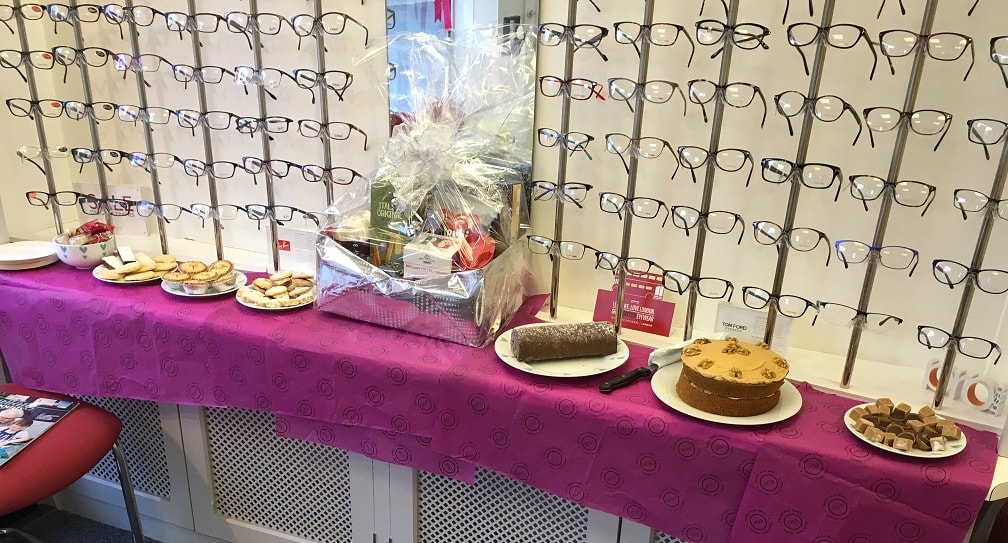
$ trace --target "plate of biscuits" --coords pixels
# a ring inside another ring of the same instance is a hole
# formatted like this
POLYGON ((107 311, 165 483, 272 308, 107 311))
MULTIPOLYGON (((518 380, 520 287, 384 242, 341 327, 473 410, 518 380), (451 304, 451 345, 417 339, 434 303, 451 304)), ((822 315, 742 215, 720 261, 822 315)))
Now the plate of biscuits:
POLYGON ((247 283, 247 278, 243 272, 234 269, 233 263, 226 260, 218 260, 209 264, 199 261, 192 260, 179 262, 176 269, 162 276, 162 289, 171 294, 186 297, 208 297, 217 296, 233 292, 247 283))
POLYGON ((162 276, 176 269, 177 265, 176 259, 173 255, 162 254, 150 256, 141 252, 135 252, 127 247, 120 247, 115 254, 102 258, 102 264, 92 269, 92 275, 97 279, 106 283, 121 284, 145 284, 160 280, 162 276))
POLYGON ((309 305, 313 303, 316 297, 316 288, 314 275, 310 273, 281 270, 267 277, 256 278, 251 284, 242 287, 237 290, 236 299, 240 304, 250 308, 271 311, 276 311, 292 309, 309 305))

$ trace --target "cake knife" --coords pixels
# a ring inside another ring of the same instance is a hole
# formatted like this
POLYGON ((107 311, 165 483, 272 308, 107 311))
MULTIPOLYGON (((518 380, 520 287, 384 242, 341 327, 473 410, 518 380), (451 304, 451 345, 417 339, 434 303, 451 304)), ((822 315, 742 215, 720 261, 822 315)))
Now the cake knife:
POLYGON ((607 394, 618 388, 625 386, 634 382, 643 377, 649 377, 661 368, 673 363, 681 361, 681 355, 682 349, 692 343, 694 340, 687 340, 668 347, 656 349, 649 354, 648 361, 648 365, 640 367, 616 377, 603 383, 599 387, 599 392, 607 394))
MULTIPOLYGON (((681 360, 681 354, 683 349, 695 341, 691 339, 670 346, 653 350, 649 355, 647 366, 640 367, 601 384, 599 388, 600 392, 607 394, 618 388, 628 385, 644 377, 650 377, 661 368, 681 360)), ((722 333, 716 333, 707 336, 711 339, 723 339, 728 334, 722 333)))

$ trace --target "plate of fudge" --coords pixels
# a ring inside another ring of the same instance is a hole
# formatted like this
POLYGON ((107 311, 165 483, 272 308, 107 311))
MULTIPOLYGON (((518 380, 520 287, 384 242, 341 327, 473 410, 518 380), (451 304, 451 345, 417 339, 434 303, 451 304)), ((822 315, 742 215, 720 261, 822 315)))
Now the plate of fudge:
POLYGON ((788 363, 764 343, 746 343, 732 337, 721 339, 699 338, 682 350, 682 362, 663 367, 651 377, 651 386, 657 398, 668 406, 685 415, 715 423, 749 426, 776 423, 790 418, 801 409, 802 398, 796 387, 786 380, 789 368, 788 363))
POLYGON ((859 439, 877 448, 904 456, 920 458, 945 458, 955 455, 965 449, 967 442, 966 436, 953 420, 938 416, 931 407, 925 406, 915 411, 906 403, 894 403, 890 398, 880 398, 874 402, 861 404, 853 407, 846 412, 844 418, 846 427, 859 439))

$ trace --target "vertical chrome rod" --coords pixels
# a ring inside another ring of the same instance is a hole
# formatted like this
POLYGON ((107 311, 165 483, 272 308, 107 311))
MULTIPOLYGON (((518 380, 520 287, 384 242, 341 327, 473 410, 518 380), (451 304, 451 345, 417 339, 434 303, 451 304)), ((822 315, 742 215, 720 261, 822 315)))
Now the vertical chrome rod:
MULTIPOLYGON (((321 78, 325 71, 325 53, 324 40, 325 32, 318 32, 316 36, 317 70, 321 78)), ((320 111, 321 117, 320 121, 323 125, 329 122, 329 103, 328 92, 323 84, 320 94, 320 111)), ((331 140, 327 138, 322 138, 323 148, 323 166, 328 172, 332 165, 331 140)), ((333 200, 333 184, 331 176, 323 176, 326 192, 326 207, 332 206, 333 200)), ((314 10, 313 15, 318 19, 323 12, 322 4, 321 0, 314 0, 314 10)))
MULTIPOLYGON (((714 111, 711 119, 712 129, 708 149, 709 153, 715 153, 719 145, 725 106, 723 100, 714 99, 714 111)), ((713 160, 709 158, 706 164, 704 185, 700 213, 709 213, 712 196, 715 169, 713 160)), ((692 286, 689 290, 687 308, 683 336, 684 340, 692 337, 698 297, 697 289, 692 286)), ((699 278, 702 267, 707 229, 702 227, 697 229, 697 241, 695 247, 691 276, 699 278)), ((733 50, 733 46, 726 41, 723 51, 718 80, 718 85, 727 85, 733 50)), ((736 25, 738 10, 738 0, 729 0, 728 5, 726 25, 736 25)))
MULTIPOLYGON (((50 159, 47 152, 48 146, 43 118, 40 114, 34 114, 34 122, 40 147, 43 151, 41 155, 48 193, 53 193, 57 192, 50 159)), ((35 102, 38 98, 37 86, 31 62, 24 64, 30 99, 35 102)), ((20 46, 22 51, 29 51, 29 46, 23 17, 15 16, 14 20, 17 28, 20 46)), ((51 207, 56 233, 61 234, 64 230, 60 207, 53 202, 51 207)), ((19 0, 14 0, 13 9, 15 13, 19 13, 21 8, 19 0)))
MULTIPOLYGON (((981 269, 996 218, 996 209, 986 209, 974 254, 970 265, 971 269, 981 269)), ((951 345, 946 350, 945 357, 940 371, 933 401, 933 407, 941 408, 957 354, 957 349, 951 345)), ((958 337, 962 335, 972 300, 976 290, 974 278, 969 278, 964 283, 964 289, 951 334, 958 337)), ((1005 182, 1008 175, 1008 141, 1003 147, 989 198, 997 200, 1002 198, 1005 182)))
MULTIPOLYGON (((630 147, 626 196, 628 200, 635 196, 639 165, 639 158, 637 153, 632 150, 635 141, 639 141, 643 127, 645 102, 643 92, 637 92, 630 147)), ((617 272, 617 290, 614 325, 618 333, 621 329, 626 285, 626 266, 620 266, 617 272)), ((646 81, 649 61, 650 39, 641 39, 640 58, 636 82, 641 83, 646 81)), ((624 259, 628 257, 631 240, 633 217, 633 213, 627 212, 624 217, 620 256, 624 259)), ((655 0, 645 0, 645 9, 642 24, 647 26, 653 22, 655 0)))
MULTIPOLYGON (((902 111, 909 112, 915 107, 927 54, 925 47, 916 47, 907 92, 902 111)), ((899 175, 910 132, 909 122, 901 122, 898 127, 895 145, 887 178, 887 182, 895 182, 899 175)), ((849 387, 864 325, 864 319, 855 319, 841 380, 841 385, 844 389, 849 387)), ((878 258, 869 258, 866 263, 867 267, 857 310, 863 313, 867 311, 878 267, 878 258)), ((882 198, 872 246, 877 247, 883 246, 886 229, 892 205, 892 198, 882 198)), ((927 0, 920 31, 920 35, 930 35, 936 14, 937 0, 927 0)))
MULTIPOLYGON (((78 58, 77 62, 80 70, 84 102, 88 104, 93 103, 92 89, 89 76, 89 66, 78 58)), ((104 163, 99 160, 94 161, 97 171, 99 190, 102 198, 108 198, 108 187, 104 163)), ((96 152, 101 149, 100 139, 97 128, 97 121, 89 115, 87 120, 92 144, 92 149, 96 152)), ((83 49, 83 41, 81 35, 80 21, 73 15, 70 19, 74 37, 74 45, 78 51, 83 49)), ((106 223, 112 224, 112 218, 106 205, 104 217, 106 223)), ((76 1, 69 1, 69 8, 72 13, 76 7, 76 1)))
MULTIPOLYGON (((211 129, 204 123, 200 123, 203 137, 204 155, 205 161, 209 166, 214 160, 212 148, 211 129)), ((216 250, 218 259, 223 259, 223 245, 220 220, 216 214, 212 218, 216 250)), ((194 63, 197 71, 203 66, 198 32, 194 30, 190 32, 194 63)), ((210 200, 210 205, 213 209, 217 209, 219 203, 215 176, 207 174, 210 200)), ((205 83, 200 80, 196 86, 200 111, 205 113, 208 109, 205 87, 205 83)), ((196 14, 195 0, 186 0, 190 19, 196 14)))
MULTIPOLYGON (((557 313, 559 284, 560 266, 563 259, 559 254, 551 255, 551 277, 549 307, 550 318, 555 318, 557 313)), ((560 242, 563 238, 564 205, 563 199, 558 197, 555 206, 555 215, 553 239, 560 242)), ((557 182, 558 188, 566 183, 568 158, 566 146, 560 146, 559 151, 557 182)), ((563 97, 562 101, 559 133, 565 133, 569 132, 571 100, 567 95, 561 93, 563 97)), ((571 80, 573 71, 573 59, 575 51, 574 44, 567 39, 565 50, 564 81, 571 80)), ((567 26, 575 26, 577 18, 578 0, 568 0, 567 26)))
MULTIPOLYGON (((817 40, 816 52, 811 72, 809 87, 806 97, 813 100, 817 97, 820 89, 827 48, 826 40, 817 40)), ((795 164, 802 164, 806 163, 812 128, 815 120, 813 107, 807 107, 804 111, 795 164)), ((771 293, 775 296, 780 296, 786 271, 790 246, 786 243, 779 243, 779 253, 771 293)), ((800 179, 794 179, 791 184, 789 198, 783 226, 783 232, 790 232, 794 225, 801 187, 800 179)), ((777 303, 769 303, 767 318, 764 334, 764 342, 771 346, 777 319, 777 303)), ((827 28, 832 24, 835 0, 825 0, 820 27, 827 28)), ((843 183, 842 179, 837 182, 843 183)), ((832 251, 831 247, 826 249, 832 251)))
MULTIPOLYGON (((136 84, 138 93, 139 107, 146 109, 148 105, 143 69, 135 71, 136 84)), ((159 205, 163 202, 160 191, 160 184, 156 165, 149 164, 149 172, 154 202, 159 205)), ((159 212, 156 216, 162 253, 168 254, 167 236, 164 219, 159 212)), ((127 26, 127 32, 130 38, 131 53, 134 58, 138 58, 140 54, 135 25, 131 21, 127 26)), ((151 157, 154 153, 154 149, 150 126, 146 125, 144 131, 145 152, 151 157)), ((132 9, 133 4, 132 0, 125 0, 125 6, 127 10, 132 9)))
MULTIPOLYGON (((279 261, 279 253, 277 245, 277 225, 275 219, 269 221, 269 228, 271 249, 270 251, 274 270, 278 270, 280 266, 279 261)), ((263 168, 267 198, 267 205, 272 209, 275 204, 274 183, 268 168, 263 168)), ((261 46, 259 31, 251 32, 255 65, 258 68, 263 68, 261 46)), ((266 124, 264 120, 261 125, 264 129, 261 135, 262 148, 262 159, 264 163, 271 160, 269 141, 269 134, 265 130, 266 124)), ((260 118, 265 119, 267 115, 265 89, 262 85, 258 85, 257 101, 260 118)), ((249 0, 250 18, 258 14, 257 0, 249 0)), ((324 85, 320 92, 327 92, 324 85)))

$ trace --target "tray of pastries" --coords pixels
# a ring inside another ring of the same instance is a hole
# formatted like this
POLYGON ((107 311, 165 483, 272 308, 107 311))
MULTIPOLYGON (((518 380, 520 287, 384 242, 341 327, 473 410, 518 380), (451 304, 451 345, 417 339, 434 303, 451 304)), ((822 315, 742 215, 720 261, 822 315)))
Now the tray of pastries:
POLYGON ((200 261, 191 260, 178 263, 177 268, 162 277, 162 289, 171 294, 186 297, 203 297, 216 296, 233 292, 247 283, 247 278, 243 272, 234 269, 234 264, 226 260, 218 260, 208 264, 200 261))
POLYGON ((283 310, 306 306, 313 303, 316 297, 316 287, 314 275, 307 272, 301 272, 282 270, 266 277, 257 278, 249 284, 238 289, 236 295, 237 302, 253 309, 272 310, 283 310))
POLYGON ((161 280, 162 276, 177 268, 176 257, 167 254, 149 255, 139 251, 135 252, 128 247, 119 247, 115 253, 102 258, 102 264, 92 269, 92 275, 97 279, 106 283, 123 284, 144 284, 161 280))

